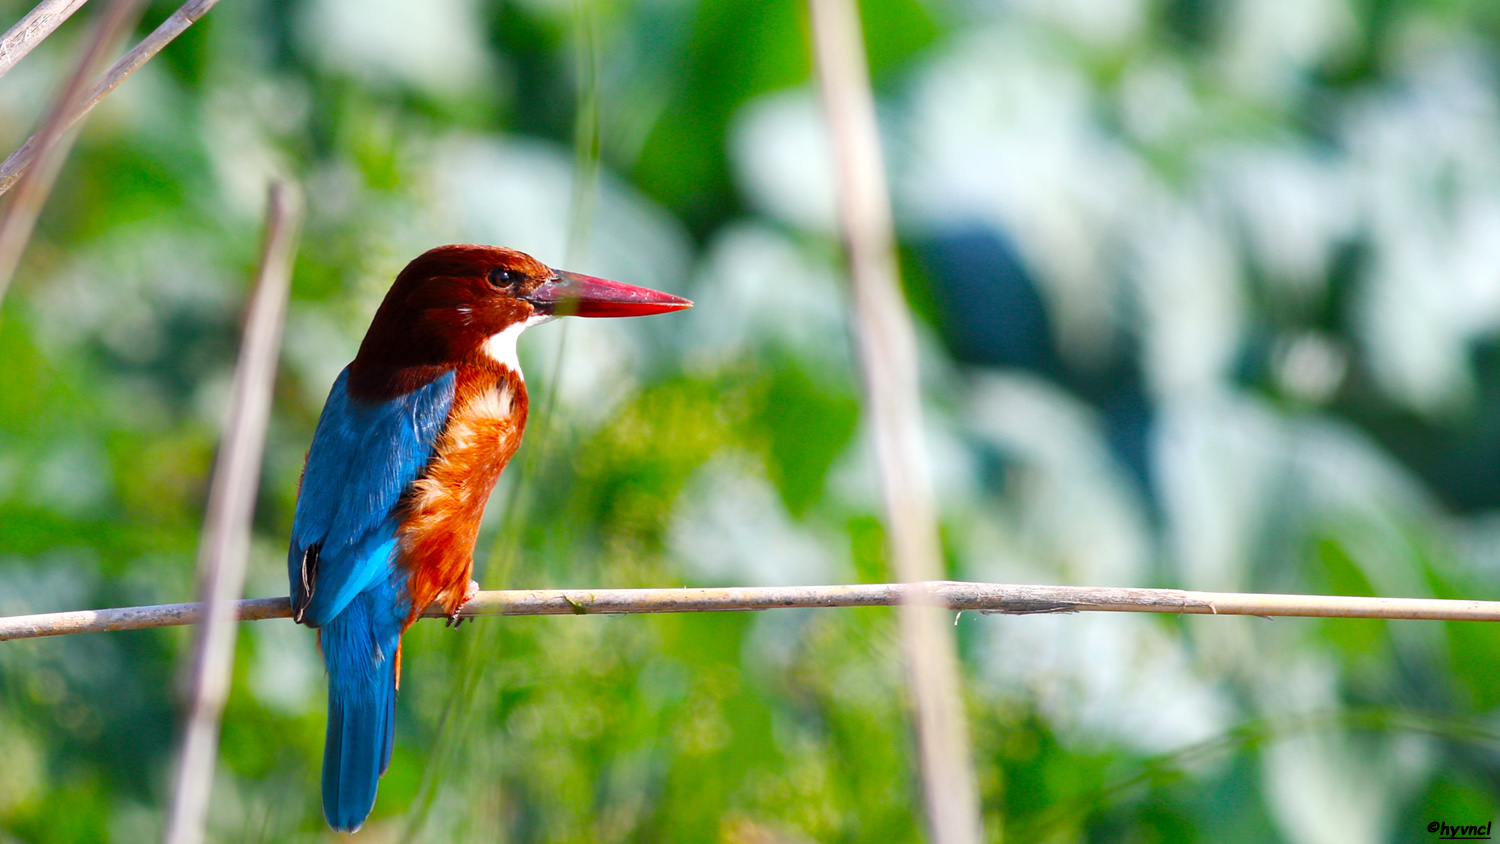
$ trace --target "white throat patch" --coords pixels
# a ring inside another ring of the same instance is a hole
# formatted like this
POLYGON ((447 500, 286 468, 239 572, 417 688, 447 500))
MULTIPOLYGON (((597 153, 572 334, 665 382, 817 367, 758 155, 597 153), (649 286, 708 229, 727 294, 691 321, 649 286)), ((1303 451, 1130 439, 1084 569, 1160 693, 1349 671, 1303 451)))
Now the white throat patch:
POLYGON ((537 314, 523 322, 512 325, 493 335, 486 340, 482 347, 483 352, 493 360, 509 369, 524 381, 518 357, 517 342, 520 335, 528 327, 550 321, 556 317, 550 315, 537 314))

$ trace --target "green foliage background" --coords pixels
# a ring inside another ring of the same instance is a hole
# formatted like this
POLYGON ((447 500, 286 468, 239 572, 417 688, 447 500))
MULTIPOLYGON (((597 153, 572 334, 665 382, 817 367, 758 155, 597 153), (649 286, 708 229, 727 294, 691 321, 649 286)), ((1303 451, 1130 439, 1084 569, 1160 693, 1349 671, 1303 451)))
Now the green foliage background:
MULTIPOLYGON (((646 320, 547 325, 522 343, 535 414, 524 448, 495 495, 476 564, 486 588, 850 582, 886 579, 876 491, 861 416, 803 6, 795 2, 474 0, 226 0, 102 105, 83 130, 0 317, 0 614, 167 602, 190 597, 198 529, 270 175, 298 179, 309 199, 255 531, 250 594, 285 595, 284 554, 300 465, 325 393, 399 267, 428 246, 457 241, 501 242, 559 266, 690 295, 694 311, 646 320)), ((1500 14, 1494 4, 1448 0, 1015 0, 1011 3, 870 1, 861 6, 879 98, 910 298, 921 322, 929 436, 952 576, 1000 581, 1490 598, 1500 585, 1500 14)), ((408 634, 396 756, 363 840, 895 842, 922 836, 891 612, 829 611, 615 618, 488 619, 451 631, 424 622, 408 634)), ((958 618, 987 833, 1011 841, 1428 841, 1427 822, 1486 824, 1497 814, 1500 633, 1486 624, 1132 617, 958 618)), ((169 629, 0 645, 0 842, 142 841, 160 837, 187 632, 169 629)), ((325 692, 312 634, 286 621, 244 626, 211 810, 214 841, 327 840, 317 801, 325 692)), ((0 81, 0 148, 24 141, 84 35, 91 6, 0 81)), ((28 5, 4 0, 0 25, 18 19, 28 5)), ((142 34, 173 9, 155 2, 142 34)))

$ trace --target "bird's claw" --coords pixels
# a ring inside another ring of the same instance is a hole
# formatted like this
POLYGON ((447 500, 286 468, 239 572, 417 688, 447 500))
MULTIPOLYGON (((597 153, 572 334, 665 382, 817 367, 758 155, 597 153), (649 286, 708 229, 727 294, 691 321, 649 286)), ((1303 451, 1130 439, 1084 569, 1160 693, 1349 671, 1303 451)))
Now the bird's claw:
POLYGON ((481 589, 476 581, 470 580, 465 590, 463 597, 456 607, 450 613, 446 622, 446 627, 457 629, 466 618, 460 615, 464 606, 476 596, 481 589))

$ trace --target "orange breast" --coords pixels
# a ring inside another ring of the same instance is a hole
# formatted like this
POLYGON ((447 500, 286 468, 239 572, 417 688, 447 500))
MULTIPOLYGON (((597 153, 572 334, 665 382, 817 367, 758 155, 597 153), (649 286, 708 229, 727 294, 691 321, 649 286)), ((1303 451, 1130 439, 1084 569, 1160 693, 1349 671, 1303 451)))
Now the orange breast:
POLYGON ((412 611, 408 626, 434 601, 440 601, 450 613, 459 607, 472 574, 473 553, 483 511, 493 487, 519 445, 526 419, 528 402, 524 384, 519 375, 501 366, 466 366, 458 369, 453 408, 426 472, 413 485, 406 503, 406 515, 399 530, 402 563, 407 569, 412 611))

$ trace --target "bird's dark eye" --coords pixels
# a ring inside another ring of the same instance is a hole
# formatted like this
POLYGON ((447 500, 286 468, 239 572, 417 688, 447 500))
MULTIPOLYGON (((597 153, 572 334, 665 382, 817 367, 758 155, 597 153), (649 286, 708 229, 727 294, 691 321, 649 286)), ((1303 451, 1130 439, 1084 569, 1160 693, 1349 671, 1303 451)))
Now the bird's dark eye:
POLYGON ((519 279, 519 274, 501 267, 496 267, 489 272, 488 279, 489 283, 494 287, 503 289, 512 287, 519 279))

